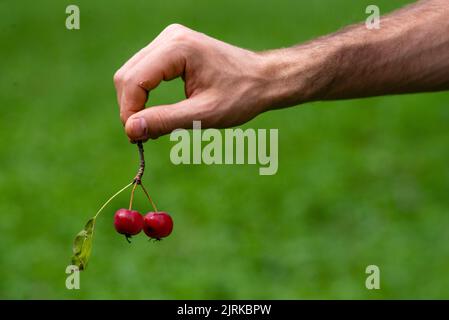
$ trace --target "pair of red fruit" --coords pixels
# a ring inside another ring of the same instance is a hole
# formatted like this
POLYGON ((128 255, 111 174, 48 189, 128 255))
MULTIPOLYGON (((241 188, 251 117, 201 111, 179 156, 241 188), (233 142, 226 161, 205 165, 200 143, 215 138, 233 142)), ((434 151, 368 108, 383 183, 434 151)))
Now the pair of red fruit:
POLYGON ((137 211, 128 209, 120 209, 115 213, 114 220, 114 225, 117 232, 126 236, 128 242, 132 235, 136 235, 142 231, 149 237, 153 239, 159 240, 170 235, 173 229, 173 221, 169 214, 165 212, 150 212, 143 216, 137 211))
POLYGON ((142 178, 145 167, 145 163, 143 145, 141 141, 137 142, 140 160, 140 165, 136 176, 128 186, 133 185, 128 209, 120 209, 116 211, 114 218, 114 225, 117 232, 124 235, 129 243, 131 237, 138 234, 143 230, 147 236, 152 239, 159 240, 171 234, 173 227, 173 221, 168 213, 158 210, 151 197, 142 183, 142 178), (140 186, 150 202, 154 211, 147 213, 144 217, 137 211, 132 209, 134 194, 137 186, 140 186))

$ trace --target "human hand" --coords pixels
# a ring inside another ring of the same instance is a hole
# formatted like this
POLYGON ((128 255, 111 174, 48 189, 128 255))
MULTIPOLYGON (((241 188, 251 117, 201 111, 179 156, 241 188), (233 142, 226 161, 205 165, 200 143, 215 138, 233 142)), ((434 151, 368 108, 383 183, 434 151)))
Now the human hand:
POLYGON ((148 45, 137 53, 120 68, 114 76, 121 119, 125 126, 125 130, 131 141, 153 139, 179 128, 191 128, 193 120, 202 120, 202 127, 222 128, 238 125, 248 121, 265 110, 271 104, 272 86, 270 79, 270 70, 267 66, 266 56, 230 45, 180 25, 175 24, 169 26, 148 45), (157 87, 162 80, 168 81, 180 76, 184 80, 186 99, 170 105, 161 105, 144 109, 149 92, 157 87))

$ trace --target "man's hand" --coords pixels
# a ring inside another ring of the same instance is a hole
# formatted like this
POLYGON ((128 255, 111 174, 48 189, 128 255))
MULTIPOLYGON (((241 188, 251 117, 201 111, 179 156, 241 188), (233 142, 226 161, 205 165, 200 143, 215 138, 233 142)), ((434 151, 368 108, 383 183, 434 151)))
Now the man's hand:
POLYGON ((179 25, 170 25, 152 42, 133 57, 117 71, 114 77, 122 122, 131 141, 145 140, 166 134, 177 128, 191 128, 193 120, 202 120, 202 127, 229 127, 244 123, 260 113, 270 109, 289 106, 309 101, 352 98, 391 94, 444 90, 449 89, 449 0, 423 0, 381 18, 381 29, 368 30, 364 24, 352 26, 334 34, 319 38, 299 46, 289 48, 257 53, 235 47, 179 25), (186 99, 172 105, 157 106, 145 109, 148 92, 156 88, 162 80, 170 80, 180 75, 185 82, 186 99))
POLYGON ((166 134, 177 128, 191 128, 193 120, 202 120, 202 127, 227 127, 244 123, 263 111, 270 104, 268 100, 270 77, 264 67, 263 56, 250 51, 235 47, 179 25, 174 24, 169 26, 153 41, 135 55, 118 70, 114 77, 122 122, 125 124, 126 133, 132 141, 145 140, 166 134), (185 82, 186 99, 175 104, 156 106, 145 109, 148 92, 156 88, 162 80, 170 80, 181 76, 185 82))

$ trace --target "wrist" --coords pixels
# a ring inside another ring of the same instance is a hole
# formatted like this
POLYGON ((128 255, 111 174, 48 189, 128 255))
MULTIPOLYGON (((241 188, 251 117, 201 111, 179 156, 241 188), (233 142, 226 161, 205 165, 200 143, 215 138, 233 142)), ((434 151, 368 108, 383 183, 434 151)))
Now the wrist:
POLYGON ((264 52, 259 53, 263 61, 263 72, 269 84, 264 94, 266 96, 267 106, 267 110, 291 106, 325 98, 326 94, 337 72, 336 56, 338 51, 336 46, 326 47, 317 43, 311 43, 304 45, 295 47, 264 52))

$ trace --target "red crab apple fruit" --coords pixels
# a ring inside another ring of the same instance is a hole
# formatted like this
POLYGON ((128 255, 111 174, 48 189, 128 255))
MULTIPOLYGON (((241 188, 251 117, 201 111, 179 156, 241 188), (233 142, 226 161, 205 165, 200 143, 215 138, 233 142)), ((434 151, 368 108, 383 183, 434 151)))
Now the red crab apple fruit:
POLYGON ((137 211, 125 209, 120 209, 116 211, 114 218, 114 225, 117 232, 126 236, 127 239, 134 235, 140 233, 143 227, 143 218, 141 214, 137 211))
POLYGON ((151 238, 158 240, 162 238, 166 237, 171 234, 173 227, 173 221, 169 214, 165 212, 150 212, 145 215, 143 229, 146 235, 151 238))

